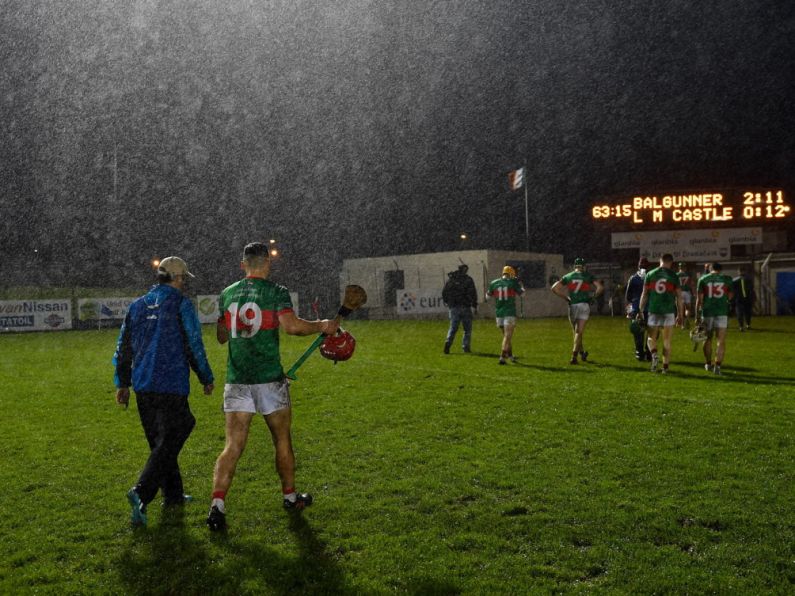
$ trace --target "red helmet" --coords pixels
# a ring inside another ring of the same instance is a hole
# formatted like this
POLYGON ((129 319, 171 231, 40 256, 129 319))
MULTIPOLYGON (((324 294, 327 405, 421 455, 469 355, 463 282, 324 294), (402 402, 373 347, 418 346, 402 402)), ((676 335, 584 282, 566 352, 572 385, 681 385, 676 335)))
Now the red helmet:
POLYGON ((326 337, 319 349, 322 356, 335 362, 348 360, 353 355, 356 343, 355 338, 347 331, 340 329, 337 334, 326 337))

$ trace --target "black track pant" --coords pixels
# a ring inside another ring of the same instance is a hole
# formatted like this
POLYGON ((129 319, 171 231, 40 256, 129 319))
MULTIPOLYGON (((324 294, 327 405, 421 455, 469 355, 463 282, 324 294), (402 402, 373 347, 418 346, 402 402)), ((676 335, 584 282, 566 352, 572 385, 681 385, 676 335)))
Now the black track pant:
POLYGON ((735 308, 740 328, 751 325, 752 307, 752 302, 749 300, 737 300, 735 308))
POLYGON ((158 489, 162 489, 164 499, 166 503, 177 503, 183 500, 183 485, 178 463, 178 455, 195 425, 195 419, 190 410, 187 396, 156 393, 137 393, 136 398, 141 422, 151 451, 149 457, 136 485, 137 491, 142 501, 149 504, 154 498, 158 489))

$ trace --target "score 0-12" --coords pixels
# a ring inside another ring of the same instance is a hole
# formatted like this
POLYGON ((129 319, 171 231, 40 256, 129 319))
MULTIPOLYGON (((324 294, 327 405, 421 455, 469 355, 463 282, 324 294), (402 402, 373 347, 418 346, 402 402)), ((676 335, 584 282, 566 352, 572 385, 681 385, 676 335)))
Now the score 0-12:
POLYGON ((754 192, 747 191, 743 193, 743 209, 742 214, 745 219, 763 218, 767 219, 782 218, 786 217, 791 210, 790 206, 784 203, 783 191, 754 192))

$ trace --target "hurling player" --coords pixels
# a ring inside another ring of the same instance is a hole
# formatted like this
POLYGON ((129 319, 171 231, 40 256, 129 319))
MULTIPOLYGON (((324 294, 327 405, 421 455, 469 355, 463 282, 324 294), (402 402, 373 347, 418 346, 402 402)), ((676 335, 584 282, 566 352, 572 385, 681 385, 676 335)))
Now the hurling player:
POLYGON ((215 465, 211 506, 207 521, 210 531, 225 530, 225 497, 231 485, 238 461, 245 447, 252 418, 257 414, 262 415, 270 431, 275 449, 276 468, 281 481, 284 509, 299 510, 312 504, 312 495, 297 493, 294 487, 295 460, 291 440, 291 404, 287 380, 281 365, 279 351, 279 328, 291 335, 334 334, 339 326, 335 320, 306 321, 295 316, 287 288, 268 280, 271 262, 268 245, 255 242, 245 246, 241 267, 245 271, 246 277, 223 290, 219 299, 220 316, 216 328, 217 338, 220 344, 228 343, 228 364, 223 406, 226 422, 226 444, 215 465))
POLYGON ((486 298, 493 296, 495 300, 496 325, 503 331, 502 349, 498 364, 505 365, 508 358, 514 363, 516 359, 512 352, 512 338, 517 319, 516 314, 516 297, 524 293, 524 288, 513 267, 506 265, 503 269, 502 277, 494 280, 490 283, 486 294, 486 298))
POLYGON ((685 262, 679 262, 677 274, 682 292, 682 298, 684 309, 683 318, 684 316, 683 327, 687 327, 689 319, 693 314, 692 304, 694 291, 694 282, 693 278, 687 270, 685 262))
POLYGON ((585 260, 577 257, 574 261, 574 270, 564 276, 551 287, 551 291, 569 303, 569 318, 574 334, 574 341, 570 364, 577 364, 578 353, 584 363, 587 359, 589 353, 584 350, 583 343, 584 330, 590 315, 590 306, 593 300, 602 294, 604 290, 602 283, 589 273, 585 271, 585 260))
POLYGON ((722 274, 722 265, 716 262, 711 264, 711 272, 701 277, 698 283, 696 305, 696 312, 700 312, 708 335, 703 347, 703 351, 705 359, 705 370, 712 371, 717 375, 721 375, 721 366, 724 356, 730 301, 733 297, 732 287, 734 282, 730 276, 722 274), (713 367, 712 360, 712 335, 716 335, 717 347, 713 367))
POLYGON ((639 307, 641 317, 648 303, 648 344, 652 357, 651 372, 657 372, 659 363, 659 358, 657 348, 660 329, 663 335, 663 362, 662 373, 667 374, 669 367, 673 329, 675 324, 682 325, 682 318, 683 308, 679 278, 673 270, 673 255, 665 253, 660 259, 660 266, 647 273, 644 282, 644 287, 639 307))

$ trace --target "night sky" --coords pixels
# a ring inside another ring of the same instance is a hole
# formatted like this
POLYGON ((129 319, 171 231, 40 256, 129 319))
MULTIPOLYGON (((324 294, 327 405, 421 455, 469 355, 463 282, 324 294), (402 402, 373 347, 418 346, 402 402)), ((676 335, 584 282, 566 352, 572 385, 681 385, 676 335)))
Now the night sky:
POLYGON ((795 3, 781 0, 626 2, 501 1, 387 2, 356 0, 322 3, 315 0, 166 2, 155 0, 30 2, 2 3, 0 146, 0 273, 4 284, 135 285, 149 279, 148 260, 170 254, 185 256, 208 290, 234 280, 240 250, 247 240, 277 238, 283 255, 276 271, 288 285, 312 294, 334 285, 342 258, 469 248, 520 249, 524 247, 524 193, 508 191, 506 172, 527 163, 533 250, 571 254, 597 250, 600 243, 585 223, 594 198, 645 190, 758 185, 794 190, 795 3))

